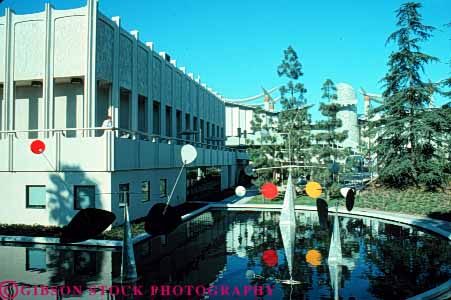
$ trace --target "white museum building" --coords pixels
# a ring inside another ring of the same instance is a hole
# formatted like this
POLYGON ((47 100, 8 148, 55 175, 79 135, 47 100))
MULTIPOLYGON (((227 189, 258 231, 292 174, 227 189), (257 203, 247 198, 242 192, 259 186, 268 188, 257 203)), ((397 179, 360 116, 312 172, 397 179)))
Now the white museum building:
POLYGON ((171 204, 176 205, 187 201, 187 172, 196 173, 200 179, 207 168, 214 168, 220 176, 220 191, 235 186, 240 167, 248 161, 246 153, 225 147, 225 104, 218 96, 183 68, 178 68, 168 54, 154 52, 152 43, 144 43, 139 40, 138 31, 126 32, 120 25, 120 17, 108 18, 99 11, 95 0, 88 0, 86 7, 59 11, 47 4, 42 12, 20 15, 7 8, 0 20, 0 198, 1 204, 0 223, 66 225, 79 209, 93 207, 109 210, 117 215, 116 225, 122 222, 121 193, 128 192, 131 219, 144 217, 153 204, 166 201, 181 165, 180 148, 187 143, 194 145, 198 152, 198 157, 188 170, 184 172, 174 194, 171 204), (39 155, 30 150, 31 143, 38 139, 45 143, 45 150, 39 155))

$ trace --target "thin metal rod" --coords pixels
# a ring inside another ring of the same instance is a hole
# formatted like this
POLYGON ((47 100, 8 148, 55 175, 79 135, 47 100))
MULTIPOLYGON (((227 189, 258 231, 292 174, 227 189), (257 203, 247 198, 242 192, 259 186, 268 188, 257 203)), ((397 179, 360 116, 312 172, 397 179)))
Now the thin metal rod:
POLYGON ((172 199, 172 197, 178 182, 184 169, 186 165, 187 164, 183 163, 182 168, 180 170, 173 187, 171 192, 166 203, 165 210, 164 208, 163 215, 165 215, 171 199, 172 199))

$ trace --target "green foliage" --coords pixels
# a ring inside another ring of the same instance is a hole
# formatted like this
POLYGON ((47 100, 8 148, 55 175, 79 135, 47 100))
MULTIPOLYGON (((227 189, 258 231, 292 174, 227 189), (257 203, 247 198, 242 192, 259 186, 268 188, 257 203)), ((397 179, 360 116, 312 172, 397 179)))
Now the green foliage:
MULTIPOLYGON (((282 62, 277 69, 278 75, 288 79, 288 83, 280 88, 281 98, 281 110, 278 114, 278 120, 277 125, 269 122, 263 118, 264 115, 262 110, 257 109, 254 114, 254 118, 251 123, 252 130, 258 134, 255 142, 250 140, 248 141, 251 146, 248 151, 254 168, 269 167, 279 167, 290 162, 301 164, 309 162, 311 157, 309 149, 310 143, 310 124, 311 120, 305 105, 305 96, 306 90, 303 84, 298 79, 303 75, 302 66, 294 49, 290 46, 284 52, 284 56, 282 62), (288 155, 291 151, 291 157, 288 155)), ((263 170, 258 172, 259 178, 253 182, 258 186, 267 181, 276 181, 276 174, 282 171, 275 169, 263 170)))
POLYGON ((281 136, 284 138, 284 147, 285 151, 282 152, 283 161, 291 161, 300 164, 305 164, 309 162, 311 158, 309 149, 310 143, 310 129, 311 117, 305 105, 306 101, 305 94, 307 91, 304 86, 298 79, 303 75, 302 66, 294 49, 290 45, 284 52, 284 58, 277 70, 278 76, 285 77, 289 80, 285 86, 280 87, 282 109, 279 114, 278 133, 287 133, 281 136), (288 151, 291 148, 291 158, 288 151))
POLYGON ((419 3, 408 2, 402 5, 397 11, 398 20, 397 24, 399 28, 388 37, 387 43, 395 43, 398 49, 390 55, 388 63, 389 70, 383 79, 385 89, 383 93, 384 102, 377 110, 382 113, 380 119, 372 122, 372 126, 376 131, 376 143, 373 149, 377 155, 379 177, 382 182, 391 186, 406 186, 424 184, 432 188, 442 185, 443 161, 440 157, 440 149, 444 132, 443 120, 439 120, 436 116, 443 116, 428 110, 431 95, 436 90, 433 84, 423 81, 425 65, 438 60, 437 58, 421 52, 420 43, 426 41, 431 38, 434 27, 422 24, 421 15, 418 10, 422 7, 419 3))
POLYGON ((339 148, 339 144, 347 138, 347 131, 339 132, 338 130, 342 125, 341 120, 337 118, 337 113, 344 107, 338 103, 334 102, 337 98, 336 89, 335 85, 331 79, 327 79, 323 84, 322 89, 323 93, 322 98, 328 101, 325 103, 320 103, 320 113, 328 119, 317 122, 317 129, 322 130, 314 136, 316 142, 315 149, 315 154, 318 155, 319 159, 322 164, 328 165, 334 161, 338 160, 344 157, 345 153, 344 149, 339 148))

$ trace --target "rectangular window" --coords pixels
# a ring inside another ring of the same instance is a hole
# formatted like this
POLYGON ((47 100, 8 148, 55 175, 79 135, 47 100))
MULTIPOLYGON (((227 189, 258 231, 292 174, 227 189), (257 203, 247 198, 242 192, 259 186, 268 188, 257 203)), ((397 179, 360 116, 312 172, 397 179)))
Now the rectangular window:
POLYGON ((181 138, 182 126, 182 112, 180 110, 176 110, 176 134, 177 138, 181 138))
POLYGON ((204 143, 205 139, 205 136, 203 135, 205 135, 204 120, 200 119, 200 142, 203 143, 204 143))
POLYGON ((167 179, 160 179, 159 189, 160 191, 160 197, 167 197, 167 179))
POLYGON ((119 207, 125 207, 125 202, 126 200, 128 205, 130 204, 129 197, 129 184, 127 183, 125 184, 119 184, 119 207))
POLYGON ((185 130, 190 130, 191 128, 190 115, 191 114, 187 113, 185 115, 185 130))
POLYGON ((98 274, 98 268, 97 253, 99 252, 91 251, 75 251, 73 252, 74 258, 74 273, 78 275, 87 275, 98 274))
POLYGON ((160 238, 160 242, 162 246, 166 246, 167 244, 167 235, 161 235, 160 238))
POLYGON ((207 143, 210 144, 211 144, 211 139, 210 141, 211 137, 210 128, 210 124, 208 121, 206 124, 206 135, 207 143))
MULTIPOLYGON (((198 121, 197 117, 193 117, 193 131, 196 132, 198 131, 198 121)), ((194 140, 196 141, 200 141, 200 137, 199 133, 196 133, 195 136, 194 140)))
POLYGON ((74 209, 77 210, 89 208, 95 208, 95 186, 91 186, 85 185, 87 186, 74 186, 74 209))
POLYGON ((147 122, 147 110, 148 112, 147 103, 147 98, 143 96, 139 95, 138 98, 138 130, 142 132, 147 132, 148 125, 147 122))
POLYGON ((172 109, 170 106, 166 106, 165 112, 166 124, 166 135, 167 137, 171 137, 172 135, 172 109))
POLYGON ((26 207, 29 208, 45 208, 46 206, 46 187, 45 185, 33 186, 29 185, 31 186, 26 186, 26 207))
POLYGON ((153 134, 160 135, 161 133, 160 108, 160 103, 156 101, 153 101, 153 134))
POLYGON ((148 181, 143 181, 141 186, 142 198, 142 202, 145 202, 150 201, 150 182, 148 181))
POLYGON ((26 271, 36 271, 41 272, 46 271, 47 267, 46 262, 46 250, 44 249, 35 249, 27 248, 26 251, 26 271))

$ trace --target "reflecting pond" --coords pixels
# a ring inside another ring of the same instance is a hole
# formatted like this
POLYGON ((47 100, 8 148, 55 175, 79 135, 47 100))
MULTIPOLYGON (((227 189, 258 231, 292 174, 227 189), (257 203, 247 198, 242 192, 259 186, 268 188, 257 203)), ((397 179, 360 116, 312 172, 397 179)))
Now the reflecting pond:
POLYGON ((296 212, 297 224, 292 276, 299 284, 290 285, 282 282, 290 278, 278 223, 279 213, 267 211, 253 212, 223 211, 211 211, 203 214, 181 225, 171 234, 150 239, 134 246, 139 280, 136 284, 138 288, 134 297, 124 297, 120 290, 113 289, 121 274, 121 252, 115 249, 89 248, 35 245, 2 244, 0 248, 0 297, 14 296, 15 290, 25 286, 16 299, 238 299, 405 299, 438 286, 451 278, 451 243, 447 240, 412 227, 370 218, 339 217, 343 263, 337 266, 329 266, 327 261, 332 231, 320 227, 316 212, 296 212), (32 294, 40 286, 61 287, 55 290, 56 298, 50 290, 48 298, 39 290, 39 297, 32 294), (171 296, 161 297, 165 285, 171 284, 171 296), (1 285, 4 281, 13 281, 16 285, 1 285), (172 290, 176 286, 184 290, 178 297, 179 290, 172 290))

